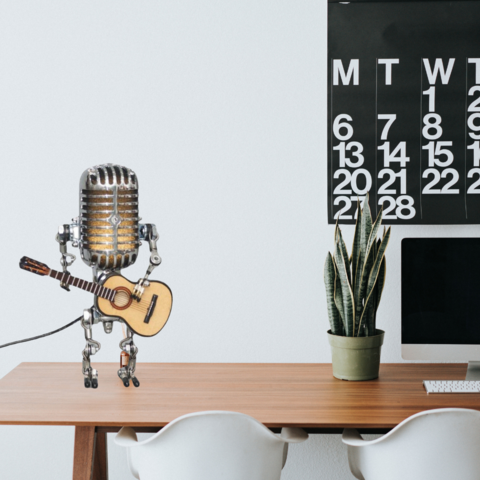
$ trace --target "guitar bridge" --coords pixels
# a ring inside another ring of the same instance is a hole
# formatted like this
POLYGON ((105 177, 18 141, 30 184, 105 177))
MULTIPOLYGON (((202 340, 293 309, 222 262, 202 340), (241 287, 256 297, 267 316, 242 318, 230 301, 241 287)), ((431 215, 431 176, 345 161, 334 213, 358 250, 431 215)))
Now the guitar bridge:
POLYGON ((148 308, 146 315, 143 322, 148 324, 154 312, 156 306, 157 298, 158 300, 158 295, 154 294, 152 297, 152 299, 148 308))

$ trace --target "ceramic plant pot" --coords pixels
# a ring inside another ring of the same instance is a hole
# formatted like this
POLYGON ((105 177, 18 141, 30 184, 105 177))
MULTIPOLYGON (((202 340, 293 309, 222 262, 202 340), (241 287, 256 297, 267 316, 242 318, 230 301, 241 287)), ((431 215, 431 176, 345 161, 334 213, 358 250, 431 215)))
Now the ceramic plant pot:
POLYGON ((378 378, 379 371, 381 347, 383 343, 385 331, 377 329, 376 335, 367 337, 348 337, 333 335, 330 330, 327 332, 332 352, 332 360, 333 374, 337 379, 356 381, 369 380, 378 378))

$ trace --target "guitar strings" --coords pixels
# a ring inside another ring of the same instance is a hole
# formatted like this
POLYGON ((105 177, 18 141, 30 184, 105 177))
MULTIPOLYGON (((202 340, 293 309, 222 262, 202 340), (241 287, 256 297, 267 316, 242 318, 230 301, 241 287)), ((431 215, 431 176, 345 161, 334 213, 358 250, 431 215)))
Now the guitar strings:
MULTIPOLYGON (((137 301, 133 300, 131 305, 127 308, 124 310, 131 309, 138 311, 142 313, 146 313, 148 311, 149 305, 147 306, 148 301, 141 300, 140 302, 135 302, 137 301)), ((115 302, 110 302, 113 303, 115 302)))
MULTIPOLYGON (((127 308, 124 310, 128 310, 130 309, 138 311, 141 313, 147 313, 150 305, 149 301, 144 300, 146 299, 141 299, 140 302, 135 302, 137 301, 133 300, 131 305, 127 308)), ((114 304, 114 301, 109 301, 113 304, 114 304)))

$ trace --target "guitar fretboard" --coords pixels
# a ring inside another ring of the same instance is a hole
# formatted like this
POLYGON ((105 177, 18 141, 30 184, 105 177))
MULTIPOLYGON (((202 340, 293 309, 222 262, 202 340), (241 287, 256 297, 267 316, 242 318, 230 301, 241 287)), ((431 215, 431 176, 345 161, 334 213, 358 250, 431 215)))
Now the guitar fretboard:
POLYGON ((74 277, 69 274, 56 271, 52 269, 49 274, 49 276, 69 285, 80 288, 87 291, 92 293, 97 296, 108 300, 113 301, 116 295, 116 291, 102 286, 97 283, 87 281, 74 277))

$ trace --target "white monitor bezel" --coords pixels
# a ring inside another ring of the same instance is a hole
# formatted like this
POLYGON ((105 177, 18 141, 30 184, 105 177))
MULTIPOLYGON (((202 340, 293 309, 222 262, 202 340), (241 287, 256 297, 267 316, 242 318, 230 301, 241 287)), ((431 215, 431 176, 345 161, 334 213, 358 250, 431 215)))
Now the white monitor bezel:
POLYGON ((460 361, 467 362, 473 360, 480 360, 480 345, 436 344, 402 344, 402 358, 405 360, 420 360, 446 362, 453 361, 460 361))

